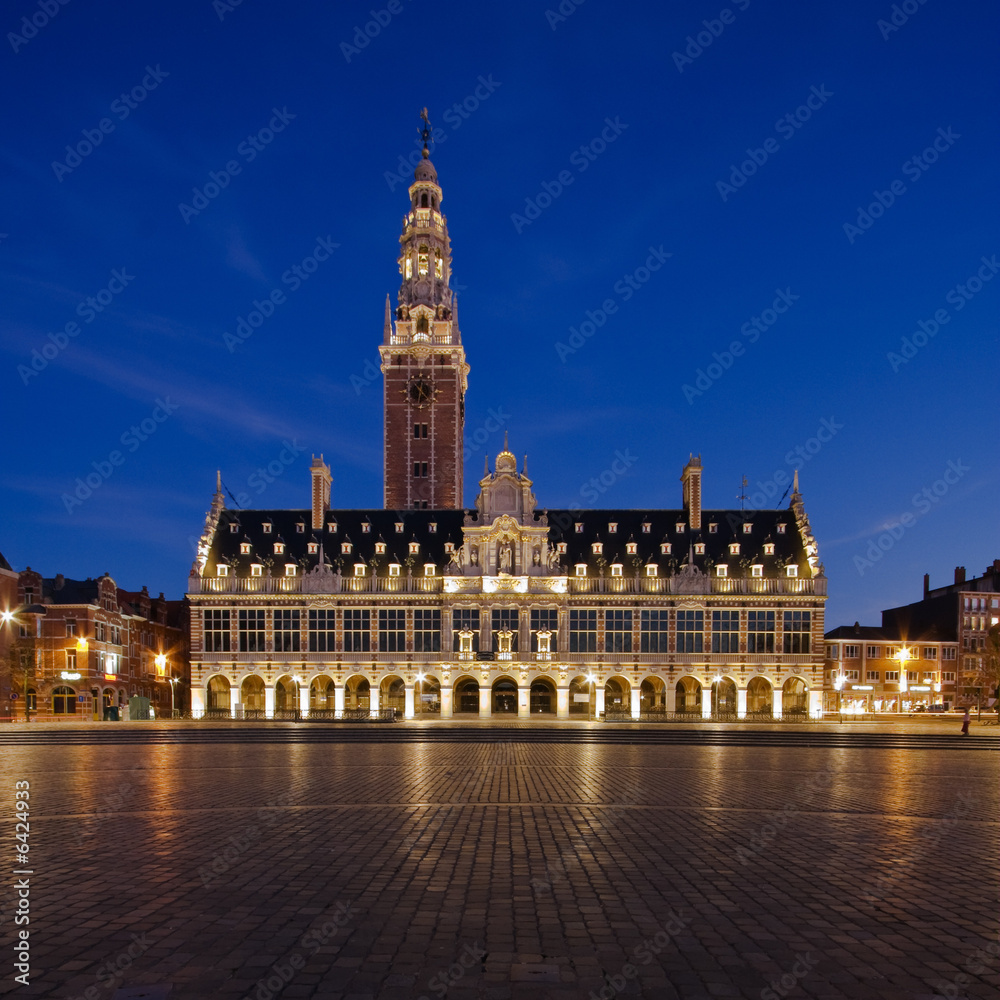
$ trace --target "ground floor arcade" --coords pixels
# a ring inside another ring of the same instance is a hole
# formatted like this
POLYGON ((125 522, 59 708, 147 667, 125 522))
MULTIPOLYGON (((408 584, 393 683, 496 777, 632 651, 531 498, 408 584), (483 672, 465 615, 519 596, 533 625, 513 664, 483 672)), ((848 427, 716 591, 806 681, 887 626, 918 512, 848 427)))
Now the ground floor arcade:
POLYGON ((504 716, 520 718, 589 719, 680 713, 719 718, 818 716, 822 713, 822 691, 795 674, 784 679, 756 675, 742 683, 729 676, 700 677, 689 673, 676 679, 649 672, 638 674, 595 674, 495 670, 430 672, 409 676, 391 672, 372 674, 358 672, 337 677, 333 673, 283 674, 270 678, 256 671, 237 674, 216 671, 192 687, 192 711, 196 716, 209 715, 268 718, 379 714, 391 712, 401 718, 486 718, 504 716))

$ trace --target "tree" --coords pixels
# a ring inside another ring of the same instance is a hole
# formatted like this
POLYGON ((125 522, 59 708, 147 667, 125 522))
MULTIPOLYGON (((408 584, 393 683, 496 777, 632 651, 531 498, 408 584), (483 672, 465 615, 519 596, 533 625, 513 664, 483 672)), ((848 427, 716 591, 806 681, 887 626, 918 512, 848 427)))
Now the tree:
POLYGON ((17 693, 19 698, 23 700, 25 721, 30 721, 31 706, 28 692, 36 686, 36 639, 30 629, 24 630, 27 634, 22 634, 22 629, 14 625, 17 632, 10 646, 8 655, 11 680, 11 690, 17 693))

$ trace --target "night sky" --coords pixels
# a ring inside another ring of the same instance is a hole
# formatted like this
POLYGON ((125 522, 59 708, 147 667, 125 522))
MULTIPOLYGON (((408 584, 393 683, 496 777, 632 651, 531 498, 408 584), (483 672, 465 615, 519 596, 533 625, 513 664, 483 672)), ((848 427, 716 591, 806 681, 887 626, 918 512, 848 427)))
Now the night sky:
POLYGON ((181 597, 217 473, 245 507, 308 507, 310 455, 322 453, 333 468, 335 508, 382 505, 382 385, 377 370, 386 292, 396 301, 398 241, 423 105, 438 131, 432 154, 444 192, 469 375, 465 504, 473 504, 485 452, 495 455, 509 429, 511 450, 527 457, 540 507, 680 507, 680 472, 690 452, 703 456, 705 508, 778 506, 795 468, 830 583, 826 624, 879 623, 878 610, 920 598, 923 573, 944 585, 958 564, 977 574, 1000 553, 996 435, 998 304, 996 4, 984 2, 647 2, 359 3, 176 0, 166 5, 18 0, 4 6, 2 72, 5 118, 0 254, 3 460, 0 549, 14 567, 80 578, 110 572, 120 586, 181 597), (249 337, 236 337, 240 321, 277 289, 281 302, 249 337))

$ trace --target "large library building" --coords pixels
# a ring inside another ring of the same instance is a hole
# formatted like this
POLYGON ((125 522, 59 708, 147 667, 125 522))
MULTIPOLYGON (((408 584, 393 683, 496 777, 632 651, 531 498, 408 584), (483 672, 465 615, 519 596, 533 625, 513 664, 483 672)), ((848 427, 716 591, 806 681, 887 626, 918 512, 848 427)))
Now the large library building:
POLYGON ((425 147, 411 186, 399 244, 401 284, 395 311, 387 303, 381 354, 384 383, 384 508, 331 510, 331 472, 321 456, 313 458, 302 510, 229 509, 219 479, 188 582, 191 617, 191 706, 194 714, 245 717, 610 719, 685 713, 734 718, 822 714, 825 578, 796 478, 786 510, 703 510, 701 458, 691 456, 682 469, 677 509, 567 510, 538 508, 532 480, 506 444, 481 479, 474 509, 462 508, 464 399, 469 372, 450 289, 451 251, 438 176, 425 147))

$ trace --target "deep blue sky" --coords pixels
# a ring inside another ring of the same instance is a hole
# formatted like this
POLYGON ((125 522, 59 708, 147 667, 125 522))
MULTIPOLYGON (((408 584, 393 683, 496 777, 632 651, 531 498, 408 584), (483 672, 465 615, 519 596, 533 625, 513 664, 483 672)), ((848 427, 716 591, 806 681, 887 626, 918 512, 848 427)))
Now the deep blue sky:
MULTIPOLYGON (((452 238, 463 338, 471 365, 466 434, 480 436, 466 467, 466 503, 472 505, 485 451, 498 452, 503 432, 486 432, 491 410, 502 414, 515 452, 527 455, 540 506, 592 506, 580 492, 622 452, 635 460, 600 501, 608 507, 679 507, 681 469, 690 452, 703 455, 705 507, 736 507, 743 473, 751 495, 800 466, 801 487, 831 584, 826 623, 877 622, 879 609, 919 598, 923 572, 945 584, 958 563, 978 574, 1000 551, 995 440, 999 276, 966 301, 955 291, 1000 249, 997 227, 997 6, 929 0, 886 38, 878 20, 892 18, 891 2, 747 3, 706 2, 615 4, 588 0, 552 28, 545 2, 492 5, 405 0, 365 48, 345 53, 374 3, 188 2, 157 5, 71 1, 24 43, 7 37, 0 59, 4 100, 0 371, 5 438, 0 549, 14 566, 84 578, 108 570, 122 586, 181 596, 216 475, 256 507, 306 507, 310 454, 322 452, 333 467, 335 507, 381 505, 382 380, 360 385, 377 361, 386 292, 397 294, 396 251, 407 186, 386 177, 413 148, 423 104, 446 138, 434 151, 452 238), (234 354, 223 335, 276 287, 288 298, 234 354), (340 246, 294 294, 281 275, 311 253, 319 236, 340 246), (608 298, 619 308, 575 353, 560 357, 557 346, 608 298), (241 171, 187 223, 178 207, 235 159, 241 171), (124 460, 86 501, 68 510, 63 496, 117 450, 124 460), (512 218, 564 170, 573 180, 521 233, 512 218), (239 145, 268 124, 276 108, 295 116, 251 162, 239 145), (894 203, 851 241, 843 226, 896 182, 894 203), (645 263, 651 246, 673 255, 627 299, 617 283, 645 263), (22 367, 74 319, 79 330, 39 373, 26 376, 22 367), (905 363, 887 358, 941 309, 947 321, 905 363), (280 457, 285 439, 303 450, 261 494, 253 472, 280 457), (76 307, 108 285, 116 269, 129 281, 88 323, 76 307), (719 191, 751 149, 771 152, 737 190, 719 191), (744 326, 771 306, 780 290, 797 298, 762 334, 744 326), (156 410, 157 398, 177 407, 144 443, 127 436, 156 410), (625 126, 591 163, 575 152, 600 135, 607 119, 625 126), (857 566, 872 540, 907 515, 878 562, 857 566), (66 152, 107 119, 103 141, 77 164, 66 152), (132 110, 114 101, 145 81, 156 84, 132 110), (816 109, 798 128, 780 123, 811 96, 816 109), (726 370, 709 368, 735 340, 746 350, 726 370), (466 118, 447 110, 473 97, 487 95, 466 118), (717 30, 701 53, 686 38, 717 30), (913 163, 937 139, 936 163, 913 163)), ((5 6, 2 30, 16 33, 40 6, 23 0, 5 6)))

